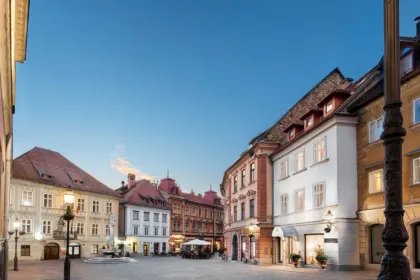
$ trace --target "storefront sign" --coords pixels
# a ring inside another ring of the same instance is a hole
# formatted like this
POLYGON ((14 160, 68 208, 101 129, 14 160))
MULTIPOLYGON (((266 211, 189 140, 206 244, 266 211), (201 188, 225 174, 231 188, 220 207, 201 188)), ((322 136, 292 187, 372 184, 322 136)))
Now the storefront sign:
POLYGON ((325 238, 324 241, 324 243, 338 243, 338 238, 325 238))

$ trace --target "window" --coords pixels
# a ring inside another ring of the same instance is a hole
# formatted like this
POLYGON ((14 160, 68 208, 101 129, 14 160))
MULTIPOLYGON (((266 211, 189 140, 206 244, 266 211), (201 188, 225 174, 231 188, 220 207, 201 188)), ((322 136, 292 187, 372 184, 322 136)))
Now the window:
POLYGON ((251 163, 250 168, 250 183, 253 183, 255 180, 255 163, 251 163))
POLYGON ((92 206, 92 212, 95 213, 99 213, 99 201, 95 200, 94 199, 92 206))
POLYGON ((91 234, 94 235, 98 235, 98 227, 99 229, 98 224, 92 224, 92 229, 91 234))
POLYGON ((237 206, 234 206, 234 222, 238 221, 237 220, 237 206))
POLYGON ((379 140, 381 135, 383 131, 383 124, 384 118, 382 117, 374 121, 369 124, 369 143, 379 140))
POLYGON ((32 255, 30 253, 31 249, 30 251, 30 245, 21 245, 21 256, 28 256, 32 255))
POLYGON ((98 245, 97 244, 93 244, 91 248, 91 253, 94 254, 98 254, 98 245))
POLYGON ((133 210, 133 220, 139 220, 139 211, 133 210))
POLYGON ((187 215, 188 217, 189 213, 189 207, 186 207, 185 210, 185 215, 187 215))
POLYGON ((245 218, 245 203, 241 203, 241 220, 244 220, 245 218))
POLYGON ((238 178, 237 176, 234 176, 234 193, 237 192, 237 188, 238 178))
POLYGON ((326 113, 329 113, 333 108, 333 102, 332 101, 330 102, 326 105, 326 113))
MULTIPOLYGON (((162 231, 162 235, 165 236, 166 236, 166 228, 163 228, 162 231)), ((187 231, 187 230, 186 229, 186 231, 187 231)))
POLYGON ((281 205, 281 214, 286 214, 287 212, 288 202, 288 198, 287 194, 285 195, 281 195, 280 199, 281 205))
POLYGON ((244 188, 245 186, 245 177, 246 173, 245 169, 242 170, 241 183, 241 188, 244 188))
POLYGON ((154 213, 154 222, 159 222, 159 213, 154 213))
POLYGON ((299 151, 295 156, 295 172, 298 172, 303 170, 305 166, 304 161, 304 151, 299 151))
POLYGON ((22 204, 26 206, 32 206, 33 204, 33 192, 31 191, 22 191, 22 204))
POLYGON ((256 255, 255 237, 256 236, 252 236, 250 239, 250 259, 254 259, 256 255))
POLYGON ((418 99, 416 99, 413 103, 413 110, 414 124, 420 123, 420 98, 418 99))
POLYGON ((112 203, 111 202, 107 202, 106 205, 106 213, 108 214, 112 212, 112 203))
POLYGON ((373 225, 370 229, 370 240, 371 244, 370 249, 371 249, 370 256, 371 256, 370 261, 372 263, 380 264, 383 256, 386 251, 382 244, 382 231, 384 227, 384 226, 380 224, 375 224, 377 225, 373 225))
POLYGON ((200 208, 199 210, 198 214, 199 212, 198 216, 201 217, 202 212, 200 208))
POLYGON ((133 228, 133 233, 134 235, 138 235, 138 228, 140 228, 136 225, 134 225, 133 228))
POLYGON ((304 210, 304 189, 300 189, 302 190, 297 190, 295 193, 295 200, 296 198, 295 205, 295 211, 300 211, 304 210))
POLYGON ((413 160, 413 183, 416 184, 420 183, 420 158, 418 158, 413 160))
POLYGON ((9 204, 12 204, 12 194, 13 190, 11 189, 10 188, 9 195, 9 204))
POLYGON ((78 211, 85 211, 84 205, 85 207, 85 203, 84 199, 80 199, 79 197, 77 207, 78 211))
POLYGON ((289 131, 289 139, 292 139, 295 135, 295 129, 293 129, 289 131))
POLYGON ((251 199, 250 202, 250 218, 253 218, 254 216, 254 199, 251 199))
POLYGON ((32 220, 26 219, 24 220, 22 220, 21 223, 22 231, 24 231, 26 233, 31 233, 32 231, 32 220))
POLYGON ((369 193, 372 193, 381 192, 384 190, 384 186, 383 169, 378 169, 380 170, 376 170, 369 173, 369 193))
POLYGON ((76 225, 77 235, 83 235, 84 233, 84 223, 77 223, 76 225))
POLYGON ((316 142, 315 145, 314 149, 315 151, 315 163, 321 162, 325 160, 326 160, 326 138, 323 138, 323 139, 316 142))
POLYGON ((108 225, 105 225, 105 234, 106 236, 110 236, 111 235, 110 232, 110 225, 106 224, 108 225))
POLYGON ((42 230, 43 234, 51 234, 51 221, 44 220, 43 223, 43 228, 42 230))
POLYGON ((317 208, 325 206, 325 185, 324 183, 320 183, 313 186, 314 206, 314 208, 317 208))
POLYGON ((159 228, 158 227, 154 227, 154 235, 157 236, 158 234, 158 230, 159 228))
POLYGON ((52 208, 52 194, 44 194, 43 205, 43 207, 50 208, 52 208))
POLYGON ((281 162, 281 172, 280 176, 281 175, 280 179, 283 179, 287 177, 288 175, 288 162, 289 161, 285 160, 281 162))
POLYGON ((149 228, 148 227, 144 227, 144 235, 148 235, 149 233, 149 228))
POLYGON ((204 216, 207 220, 207 210, 205 210, 204 215, 204 216))
POLYGON ((196 226, 194 220, 192 223, 192 232, 195 232, 195 228, 196 226))
POLYGON ((148 212, 144 212, 144 221, 149 221, 149 217, 150 213, 148 212))
POLYGON ((165 223, 167 222, 167 214, 162 214, 162 222, 165 223))
POLYGON ((310 127, 313 123, 313 116, 311 116, 307 118, 306 123, 306 127, 310 127))

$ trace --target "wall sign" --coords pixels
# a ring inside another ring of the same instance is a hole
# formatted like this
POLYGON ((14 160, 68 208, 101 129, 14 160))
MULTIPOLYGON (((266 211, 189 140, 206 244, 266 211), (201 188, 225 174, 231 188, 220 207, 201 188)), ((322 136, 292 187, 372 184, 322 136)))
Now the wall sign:
POLYGON ((324 243, 338 243, 338 238, 325 238, 324 241, 324 243))

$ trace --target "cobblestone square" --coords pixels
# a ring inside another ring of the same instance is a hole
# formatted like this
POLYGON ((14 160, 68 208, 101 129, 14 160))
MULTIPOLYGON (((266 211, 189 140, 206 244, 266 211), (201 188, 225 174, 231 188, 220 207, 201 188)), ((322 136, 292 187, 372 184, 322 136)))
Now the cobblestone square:
MULTIPOLYGON (((77 280, 132 280, 136 279, 155 280, 217 280, 226 279, 230 280, 249 279, 263 280, 280 279, 291 279, 332 280, 341 279, 376 279, 376 272, 372 271, 343 272, 323 271, 319 269, 305 268, 294 269, 290 267, 286 268, 279 266, 257 266, 238 263, 225 262, 218 258, 207 260, 197 260, 183 259, 179 257, 140 257, 136 263, 114 264, 88 264, 84 263, 80 260, 72 260, 72 279, 77 280)), ((38 280, 59 280, 63 279, 63 260, 55 261, 41 261, 21 262, 17 272, 9 270, 9 280, 31 279, 38 280)), ((420 280, 419 275, 414 274, 414 279, 420 280)), ((13 269, 12 265, 9 269, 13 269)))

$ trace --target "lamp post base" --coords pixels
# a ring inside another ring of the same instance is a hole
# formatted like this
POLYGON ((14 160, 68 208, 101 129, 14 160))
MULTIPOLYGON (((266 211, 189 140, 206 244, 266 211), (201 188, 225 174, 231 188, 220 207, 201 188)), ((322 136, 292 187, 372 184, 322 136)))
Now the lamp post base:
POLYGON ((18 271, 18 259, 16 255, 14 258, 14 266, 13 270, 16 271, 18 271))
POLYGON ((68 256, 66 256, 64 264, 64 280, 70 280, 70 270, 71 264, 70 260, 68 256))

